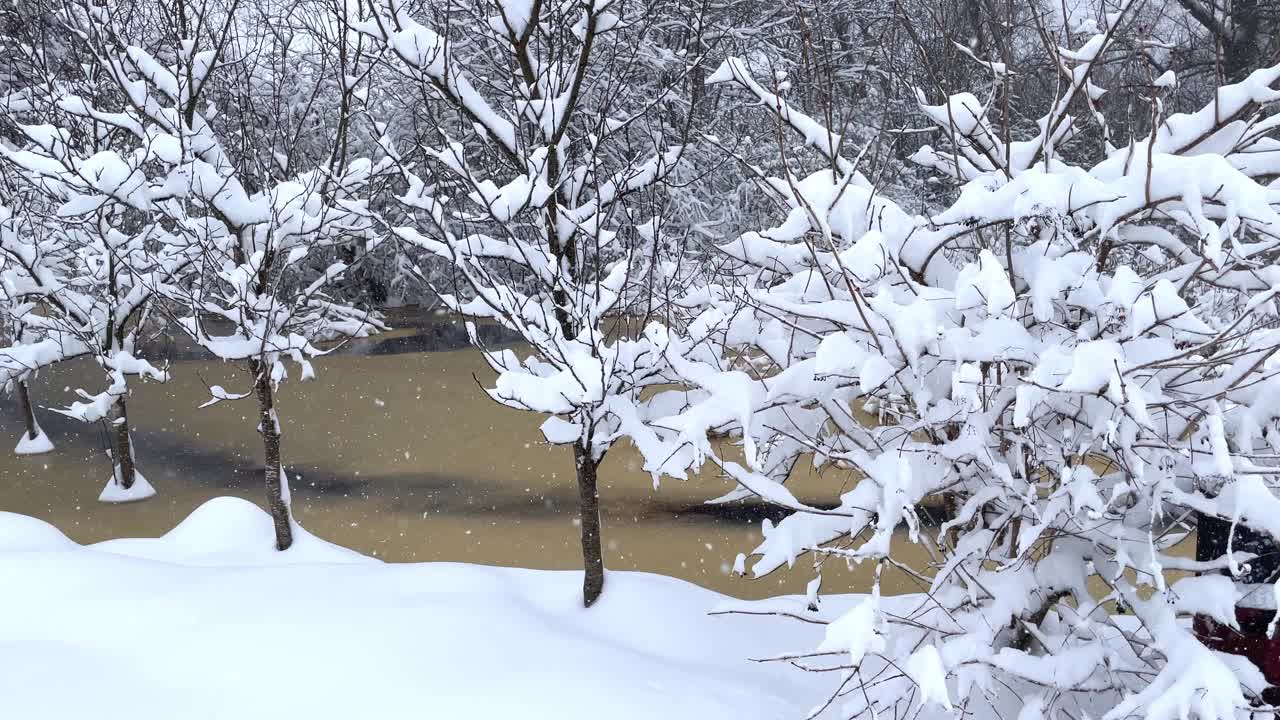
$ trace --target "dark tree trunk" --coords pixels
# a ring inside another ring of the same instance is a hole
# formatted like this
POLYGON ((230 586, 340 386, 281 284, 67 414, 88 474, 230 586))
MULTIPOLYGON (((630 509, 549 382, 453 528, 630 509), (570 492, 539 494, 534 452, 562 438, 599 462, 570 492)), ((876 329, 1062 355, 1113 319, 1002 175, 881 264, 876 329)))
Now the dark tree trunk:
POLYGON ((250 368, 254 378, 256 395, 259 403, 260 415, 259 431, 263 438, 265 454, 264 477, 268 507, 273 519, 277 550, 287 550, 292 544, 290 509, 284 496, 280 444, 280 431, 274 405, 274 398, 266 364, 257 360, 249 360, 250 368))
POLYGON ((115 436, 115 462, 117 469, 117 483, 124 489, 128 490, 135 484, 136 468, 131 441, 125 397, 122 395, 116 398, 113 421, 115 436))
POLYGON ((591 607, 602 593, 604 582, 604 565, 601 547, 601 527, 597 476, 599 461, 591 457, 591 453, 575 443, 574 448, 575 464, 580 497, 581 539, 584 569, 583 602, 585 607, 591 607))
POLYGON ((33 441, 38 435, 38 427, 30 399, 28 387, 25 381, 17 383, 17 392, 24 418, 26 429, 26 437, 33 441))
POLYGON ((1261 50, 1259 43, 1260 14, 1257 0, 1236 0, 1232 4, 1232 23, 1233 31, 1229 37, 1223 38, 1223 73, 1228 84, 1243 81, 1253 70, 1258 69, 1261 50))

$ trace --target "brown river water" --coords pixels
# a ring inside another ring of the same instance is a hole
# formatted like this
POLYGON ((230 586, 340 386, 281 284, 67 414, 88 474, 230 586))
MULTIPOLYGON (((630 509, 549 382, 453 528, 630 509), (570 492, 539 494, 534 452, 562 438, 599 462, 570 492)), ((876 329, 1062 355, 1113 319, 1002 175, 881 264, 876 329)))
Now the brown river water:
MULTIPOLYGON (((316 362, 317 380, 284 383, 279 398, 286 469, 290 473, 295 515, 303 527, 328 540, 394 562, 455 561, 552 569, 581 567, 571 451, 547 445, 538 430, 542 417, 498 406, 479 390, 494 377, 476 350, 467 348, 460 325, 429 314, 399 310, 388 318, 398 331, 354 343, 316 362)), ((44 408, 68 406, 77 387, 100 391, 100 372, 88 362, 76 362, 44 371, 30 383, 40 420, 58 448, 51 454, 21 458, 0 450, 0 509, 31 515, 52 523, 79 542, 163 534, 205 500, 223 494, 261 501, 261 452, 253 398, 197 409, 209 396, 208 385, 242 393, 249 384, 237 366, 162 347, 150 357, 172 357, 169 383, 134 382, 128 410, 140 470, 159 493, 145 502, 108 506, 95 500, 110 473, 103 430, 62 417, 44 408)), ((704 502, 731 489, 730 482, 709 472, 689 481, 664 480, 656 490, 634 449, 624 443, 611 451, 600 472, 607 568, 648 571, 679 577, 734 596, 755 597, 802 591, 813 573, 806 560, 758 580, 730 575, 734 557, 759 543, 761 521, 783 513, 755 504, 710 507, 704 502)), ((804 501, 831 504, 852 480, 846 472, 803 470, 790 483, 804 501)), ((873 568, 828 561, 823 570, 825 592, 866 591, 873 568)), ((11 395, 0 405, 0 438, 11 447, 23 429, 11 395)), ((917 589, 907 576, 886 576, 886 592, 917 589)))

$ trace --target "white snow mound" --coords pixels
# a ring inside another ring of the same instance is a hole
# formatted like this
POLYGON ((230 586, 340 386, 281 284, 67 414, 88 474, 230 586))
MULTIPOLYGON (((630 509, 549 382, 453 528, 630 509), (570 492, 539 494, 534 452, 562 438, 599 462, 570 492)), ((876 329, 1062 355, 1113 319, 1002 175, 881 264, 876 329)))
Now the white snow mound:
POLYGON ((37 427, 37 434, 33 439, 24 430, 13 452, 17 455, 34 455, 52 452, 55 448, 52 442, 42 428, 37 427))
POLYGON ((233 566, 277 565, 320 563, 375 563, 380 561, 317 538, 295 522, 292 526, 293 544, 286 552, 275 550, 275 534, 271 516, 252 502, 237 497, 218 497, 205 502, 173 529, 160 538, 116 539, 94 544, 92 548, 115 554, 161 561, 206 566, 228 565, 233 566))
POLYGON ((141 501, 153 497, 156 493, 154 489, 140 472, 135 469, 134 476, 134 483, 126 490, 119 481, 118 470, 107 483, 98 498, 99 502, 110 503, 124 503, 141 501))
POLYGON ((35 518, 10 512, 0 511, 0 553, 35 551, 54 551, 80 547, 54 526, 35 518))

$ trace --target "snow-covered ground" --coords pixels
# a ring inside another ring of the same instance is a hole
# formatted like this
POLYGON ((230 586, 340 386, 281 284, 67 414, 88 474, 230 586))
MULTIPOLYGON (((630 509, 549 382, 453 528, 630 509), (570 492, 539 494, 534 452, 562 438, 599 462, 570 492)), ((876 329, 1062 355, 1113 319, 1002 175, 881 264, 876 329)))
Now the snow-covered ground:
POLYGON ((458 564, 384 564, 295 529, 295 547, 276 553, 269 516, 242 499, 212 499, 162 539, 120 539, 82 548, 42 521, 0 511, 0 718, 133 720, 406 718, 711 719, 798 718, 820 700, 824 678, 748 659, 815 646, 822 638, 822 627, 773 618, 707 615, 727 598, 675 579, 640 573, 610 573, 603 599, 589 611, 580 607, 580 573, 522 570, 458 564))

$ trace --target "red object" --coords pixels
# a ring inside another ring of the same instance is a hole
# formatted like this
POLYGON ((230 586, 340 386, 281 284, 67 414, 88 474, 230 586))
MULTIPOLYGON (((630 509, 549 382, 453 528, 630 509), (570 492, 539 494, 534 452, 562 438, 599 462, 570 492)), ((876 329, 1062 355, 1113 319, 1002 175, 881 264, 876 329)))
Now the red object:
POLYGON ((1194 630, 1197 636, 1207 647, 1225 653, 1243 656, 1258 667, 1271 687, 1264 692, 1264 701, 1273 704, 1280 700, 1280 676, 1280 633, 1274 638, 1267 638, 1267 629, 1276 611, 1243 607, 1236 607, 1236 618, 1239 629, 1234 629, 1203 615, 1197 615, 1194 620, 1194 630))

